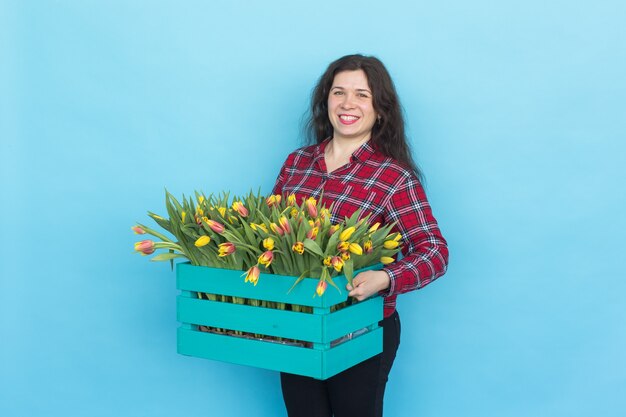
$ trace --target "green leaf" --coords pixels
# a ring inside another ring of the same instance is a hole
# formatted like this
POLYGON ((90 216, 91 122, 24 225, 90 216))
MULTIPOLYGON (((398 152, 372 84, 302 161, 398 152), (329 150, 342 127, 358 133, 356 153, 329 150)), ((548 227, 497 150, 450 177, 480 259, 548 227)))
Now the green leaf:
POLYGON ((326 257, 336 253, 337 252, 337 248, 336 248, 338 243, 340 232, 339 230, 334 233, 333 233, 328 242, 325 253, 323 256, 326 257))
POLYGON ((343 270, 345 276, 349 284, 352 285, 352 282, 354 274, 354 268, 353 261, 354 260, 350 259, 344 263, 343 270))
POLYGON ((289 294, 296 286, 299 283, 307 276, 308 272, 309 271, 306 271, 302 273, 287 292, 289 294))
POLYGON ((183 255, 174 253, 163 253, 151 258, 151 261, 165 261, 172 260, 176 258, 187 258, 183 255))
POLYGON ((303 243, 305 248, 314 254, 319 256, 323 258, 324 257, 324 253, 320 247, 315 241, 308 238, 306 239, 305 239, 303 243))

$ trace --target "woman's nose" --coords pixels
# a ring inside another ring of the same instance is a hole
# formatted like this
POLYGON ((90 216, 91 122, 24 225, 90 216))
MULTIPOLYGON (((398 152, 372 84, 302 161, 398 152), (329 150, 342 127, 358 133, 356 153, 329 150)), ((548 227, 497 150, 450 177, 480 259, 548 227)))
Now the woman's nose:
POLYGON ((343 100, 341 104, 343 108, 352 108, 354 105, 354 98, 352 94, 346 94, 343 96, 343 100))

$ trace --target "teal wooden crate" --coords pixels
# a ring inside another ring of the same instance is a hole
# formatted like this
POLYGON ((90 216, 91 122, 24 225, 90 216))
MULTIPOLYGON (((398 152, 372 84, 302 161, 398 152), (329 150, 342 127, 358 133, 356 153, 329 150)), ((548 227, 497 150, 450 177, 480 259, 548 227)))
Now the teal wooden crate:
POLYGON ((304 279, 288 294, 297 278, 286 276, 261 274, 257 286, 244 282, 241 271, 193 266, 188 263, 177 264, 177 287, 181 292, 177 299, 177 318, 182 324, 177 333, 178 353, 187 355, 325 379, 382 352, 382 329, 377 324, 383 317, 383 299, 377 296, 332 312, 331 307, 347 300, 346 279, 343 275, 332 279, 342 289, 340 293, 330 285, 322 297, 313 297, 317 284, 316 279, 304 279), (253 306, 198 298, 198 293, 206 293, 306 306, 311 307, 312 313, 253 306), (199 331, 199 326, 206 326, 303 342, 304 346, 288 342, 280 342, 199 331))

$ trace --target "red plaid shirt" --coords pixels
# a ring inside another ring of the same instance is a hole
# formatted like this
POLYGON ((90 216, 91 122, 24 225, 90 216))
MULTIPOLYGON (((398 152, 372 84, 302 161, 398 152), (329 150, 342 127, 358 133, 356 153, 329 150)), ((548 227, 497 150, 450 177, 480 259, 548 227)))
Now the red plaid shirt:
POLYGON ((299 201, 304 197, 319 197, 322 192, 325 203, 334 203, 332 220, 335 224, 359 208, 363 208, 363 215, 371 213, 370 223, 397 222, 395 229, 403 235, 403 258, 382 268, 390 275, 390 287, 380 294, 385 297, 384 317, 389 317, 395 310, 397 295, 423 287, 445 273, 448 259, 447 243, 442 236, 420 183, 414 173, 377 151, 367 142, 354 152, 348 164, 328 174, 324 157, 325 142, 299 149, 289 155, 280 172, 272 193, 286 195, 294 193, 299 201))

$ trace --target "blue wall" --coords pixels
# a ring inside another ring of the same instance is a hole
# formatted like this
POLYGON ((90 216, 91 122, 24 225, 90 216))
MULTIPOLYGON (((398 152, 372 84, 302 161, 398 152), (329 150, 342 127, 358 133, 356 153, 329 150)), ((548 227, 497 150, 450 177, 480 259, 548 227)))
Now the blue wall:
POLYGON ((386 415, 405 417, 618 416, 626 407, 625 243, 626 89, 626 6, 618 0, 496 2, 486 1, 309 2, 265 1, 164 2, 61 1, 4 1, 0 3, 1 272, 0 303, 0 416, 284 416, 277 373, 176 355, 175 280, 167 265, 151 263, 132 252, 132 223, 146 220, 145 211, 163 212, 163 187, 178 195, 195 190, 244 192, 253 186, 269 192, 284 156, 300 144, 299 123, 315 80, 331 60, 351 52, 376 54, 388 65, 401 94, 416 155, 426 174, 429 197, 452 252, 448 275, 424 290, 400 298, 404 337, 388 388, 386 415))

